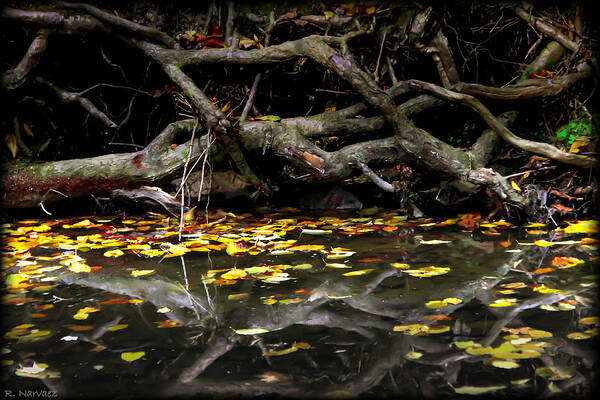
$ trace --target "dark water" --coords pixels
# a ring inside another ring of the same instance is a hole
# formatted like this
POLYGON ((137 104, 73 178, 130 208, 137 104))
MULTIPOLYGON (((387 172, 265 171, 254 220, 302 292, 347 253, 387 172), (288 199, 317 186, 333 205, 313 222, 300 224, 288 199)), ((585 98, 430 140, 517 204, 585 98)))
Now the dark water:
POLYGON ((2 382, 9 394, 42 397, 230 397, 336 398, 461 397, 478 392, 506 398, 556 394, 582 398, 593 392, 596 383, 597 303, 596 275, 598 271, 597 244, 586 230, 553 226, 516 227, 509 224, 491 224, 466 216, 447 221, 411 220, 389 211, 368 215, 308 215, 292 209, 239 215, 214 212, 206 222, 186 226, 179 249, 177 223, 157 214, 134 217, 84 217, 58 221, 26 221, 4 226, 2 382), (118 249, 124 254, 107 258, 105 252, 118 249))

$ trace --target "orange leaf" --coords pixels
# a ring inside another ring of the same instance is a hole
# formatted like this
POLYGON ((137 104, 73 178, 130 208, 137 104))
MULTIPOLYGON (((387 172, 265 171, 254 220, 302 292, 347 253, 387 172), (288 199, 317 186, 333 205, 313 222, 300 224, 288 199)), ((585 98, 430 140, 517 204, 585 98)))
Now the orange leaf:
POLYGON ((213 48, 223 48, 227 46, 221 41, 217 39, 209 39, 203 42, 204 47, 213 48))
POLYGON ((170 320, 166 320, 164 321, 159 321, 155 322, 155 324, 162 328, 166 328, 175 327, 179 325, 179 323, 178 321, 170 320))
POLYGON ((551 267, 547 267, 545 268, 540 268, 533 271, 534 274, 542 274, 548 272, 554 271, 556 269, 551 267))
POLYGON ((441 320, 452 320, 452 317, 442 314, 438 314, 436 315, 430 315, 423 317, 426 320, 434 321, 441 320))
POLYGON ((568 207, 558 204, 553 204, 551 207, 559 211, 560 211, 564 212, 573 211, 573 208, 568 207))
POLYGON ((88 325, 70 325, 66 327, 72 331, 82 331, 93 330, 94 328, 94 326, 88 325))
POLYGON ((128 303, 131 301, 128 299, 112 299, 99 303, 102 304, 119 304, 128 303))

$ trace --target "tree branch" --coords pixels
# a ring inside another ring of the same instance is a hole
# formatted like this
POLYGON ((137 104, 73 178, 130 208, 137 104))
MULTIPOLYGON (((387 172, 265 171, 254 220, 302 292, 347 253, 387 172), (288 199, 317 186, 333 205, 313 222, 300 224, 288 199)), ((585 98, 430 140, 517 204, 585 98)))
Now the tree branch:
POLYGON ((383 190, 388 192, 392 192, 392 193, 396 191, 393 185, 387 182, 381 178, 371 169, 365 164, 361 162, 358 162, 358 165, 362 172, 366 176, 374 183, 383 190))
POLYGON ((549 24, 542 21, 520 7, 516 7, 515 12, 521 19, 527 22, 532 25, 539 30, 544 34, 553 38, 562 45, 569 50, 576 53, 581 45, 571 40, 558 29, 554 27, 549 24))
POLYGON ((59 1, 58 5, 65 8, 82 10, 97 18, 101 21, 105 22, 112 26, 135 34, 144 38, 158 42, 170 48, 176 48, 176 41, 163 32, 156 29, 139 24, 103 11, 95 7, 85 3, 74 3, 59 1))
POLYGON ((117 124, 110 120, 110 119, 105 113, 101 111, 88 99, 84 97, 79 93, 75 92, 70 92, 58 87, 57 86, 41 77, 35 77, 33 81, 35 84, 46 87, 52 90, 53 92, 62 103, 78 103, 83 108, 92 116, 100 121, 109 128, 116 128, 117 124))
POLYGON ((17 66, 4 72, 0 80, 0 85, 6 89, 13 90, 21 86, 27 79, 30 72, 36 68, 41 60, 42 56, 47 49, 49 32, 45 29, 41 29, 32 42, 24 56, 17 66))
POLYGON ((519 137, 515 135, 505 126, 494 117, 485 105, 473 96, 456 93, 433 84, 415 80, 410 80, 409 85, 416 90, 429 93, 449 101, 458 102, 466 105, 478 113, 482 118, 500 137, 513 146, 526 151, 558 161, 568 164, 586 168, 597 166, 598 160, 587 156, 564 152, 549 144, 545 143, 530 141, 519 137))

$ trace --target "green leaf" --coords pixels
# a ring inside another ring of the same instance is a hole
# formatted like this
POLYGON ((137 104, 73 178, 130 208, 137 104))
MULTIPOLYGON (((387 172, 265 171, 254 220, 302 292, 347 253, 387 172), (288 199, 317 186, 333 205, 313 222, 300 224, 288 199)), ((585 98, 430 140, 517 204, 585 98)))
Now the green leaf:
POLYGON ((477 395, 491 392, 506 388, 506 386, 492 386, 486 387, 466 386, 462 386, 464 387, 454 388, 454 389, 456 393, 461 394, 477 395))
POLYGON ((124 361, 131 362, 137 360, 145 355, 145 354, 144 350, 139 352, 127 352, 121 353, 121 357, 124 361))

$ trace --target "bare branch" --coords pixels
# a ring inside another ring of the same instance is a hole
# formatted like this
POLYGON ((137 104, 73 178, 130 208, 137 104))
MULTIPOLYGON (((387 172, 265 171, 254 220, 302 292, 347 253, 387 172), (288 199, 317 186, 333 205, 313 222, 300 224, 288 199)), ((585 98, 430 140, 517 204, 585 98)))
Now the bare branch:
POLYGON ((49 33, 46 29, 41 29, 32 42, 23 58, 16 67, 3 73, 0 79, 0 85, 9 90, 13 90, 21 86, 26 80, 31 71, 37 67, 47 47, 49 33))
POLYGON ((392 192, 392 193, 396 191, 393 185, 387 182, 381 178, 371 169, 365 164, 361 162, 358 162, 358 165, 362 172, 366 176, 374 183, 383 190, 388 192, 392 192))
POLYGON ((159 42, 171 48, 177 47, 175 40, 163 32, 116 16, 101 10, 88 4, 82 3, 74 3, 59 1, 57 5, 70 9, 76 9, 83 10, 102 21, 107 23, 115 27, 134 33, 147 39, 159 42))
POLYGON ((569 50, 576 53, 579 48, 580 44, 577 43, 571 40, 558 29, 554 27, 549 24, 542 21, 520 7, 516 7, 515 12, 520 18, 529 23, 539 30, 544 34, 553 38, 562 45, 569 50))
POLYGON ((105 113, 101 111, 89 100, 78 93, 74 92, 70 92, 58 87, 52 83, 40 77, 36 77, 33 81, 34 83, 51 89, 61 102, 66 103, 77 103, 94 117, 110 128, 116 128, 118 125, 111 121, 109 117, 105 113))
POLYGON ((568 164, 586 168, 596 166, 598 162, 596 159, 589 157, 572 153, 566 153, 549 144, 545 143, 530 141, 519 137, 515 135, 505 126, 495 118, 483 103, 472 96, 453 92, 433 84, 415 80, 411 80, 408 84, 416 90, 423 91, 444 99, 450 101, 463 103, 478 113, 491 128, 508 143, 517 148, 558 161, 568 164))

